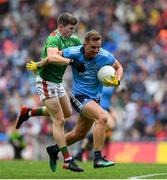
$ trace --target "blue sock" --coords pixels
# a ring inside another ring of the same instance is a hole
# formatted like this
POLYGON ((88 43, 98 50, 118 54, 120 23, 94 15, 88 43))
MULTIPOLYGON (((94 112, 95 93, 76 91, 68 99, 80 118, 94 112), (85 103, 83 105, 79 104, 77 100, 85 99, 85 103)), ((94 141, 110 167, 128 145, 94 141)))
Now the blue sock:
POLYGON ((101 151, 95 151, 94 154, 95 160, 100 159, 101 159, 101 151))

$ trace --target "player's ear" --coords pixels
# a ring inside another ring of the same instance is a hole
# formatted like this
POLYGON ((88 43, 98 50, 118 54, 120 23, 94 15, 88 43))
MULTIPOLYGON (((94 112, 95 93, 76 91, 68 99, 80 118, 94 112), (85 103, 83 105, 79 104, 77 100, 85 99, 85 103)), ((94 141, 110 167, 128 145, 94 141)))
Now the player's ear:
POLYGON ((62 24, 61 24, 59 24, 59 28, 61 28, 62 30, 63 26, 62 24))

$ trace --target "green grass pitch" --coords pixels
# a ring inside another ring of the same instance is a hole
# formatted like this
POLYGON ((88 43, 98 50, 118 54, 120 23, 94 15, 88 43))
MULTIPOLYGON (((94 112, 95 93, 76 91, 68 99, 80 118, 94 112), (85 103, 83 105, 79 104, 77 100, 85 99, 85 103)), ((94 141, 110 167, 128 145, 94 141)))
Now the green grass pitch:
POLYGON ((60 160, 58 163, 58 167, 56 172, 52 172, 49 168, 49 165, 47 161, 24 161, 14 160, 10 161, 4 160, 0 160, 0 179, 125 179, 132 178, 140 176, 145 179, 147 178, 156 179, 167 179, 167 165, 165 164, 129 164, 117 163, 115 166, 111 167, 98 169, 94 169, 92 166, 92 161, 84 163, 79 163, 80 166, 84 168, 84 172, 82 173, 75 173, 68 170, 64 170, 62 167, 62 163, 60 160))

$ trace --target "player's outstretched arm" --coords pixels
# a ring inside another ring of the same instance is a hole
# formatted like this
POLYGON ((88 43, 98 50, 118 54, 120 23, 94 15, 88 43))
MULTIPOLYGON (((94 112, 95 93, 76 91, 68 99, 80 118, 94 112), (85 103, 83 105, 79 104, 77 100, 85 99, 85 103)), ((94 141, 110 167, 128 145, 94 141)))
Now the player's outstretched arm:
POLYGON ((40 68, 44 66, 49 63, 55 63, 64 64, 68 64, 70 63, 70 59, 65 58, 60 55, 62 55, 62 51, 58 51, 58 49, 56 48, 48 48, 47 52, 48 56, 40 61, 38 62, 33 61, 33 60, 26 64, 26 69, 30 71, 32 71, 36 73, 38 70, 40 68))
POLYGON ((83 63, 77 60, 70 59, 62 57, 61 54, 62 56, 62 51, 56 52, 55 53, 55 48, 49 48, 48 52, 48 56, 46 58, 39 62, 36 62, 32 61, 26 64, 26 68, 27 70, 37 72, 38 69, 49 63, 63 64, 70 65, 74 68, 79 72, 83 72, 85 71, 85 67, 83 63))
POLYGON ((69 64, 70 63, 70 59, 66 58, 65 58, 61 55, 63 54, 61 50, 60 52, 57 48, 51 48, 51 47, 47 49, 47 62, 49 63, 64 64, 69 64))
POLYGON ((26 63, 26 69, 30 71, 33 71, 35 74, 37 72, 39 68, 47 64, 48 64, 48 59, 46 56, 46 58, 39 62, 37 62, 33 61, 33 60, 28 63, 26 63))
POLYGON ((58 51, 58 49, 56 48, 48 48, 47 52, 48 56, 47 55, 48 60, 47 58, 48 63, 52 63, 61 64, 71 65, 74 68, 79 72, 83 72, 85 71, 85 67, 83 63, 75 59, 76 60, 72 59, 71 59, 63 57, 63 53, 62 51, 58 51))

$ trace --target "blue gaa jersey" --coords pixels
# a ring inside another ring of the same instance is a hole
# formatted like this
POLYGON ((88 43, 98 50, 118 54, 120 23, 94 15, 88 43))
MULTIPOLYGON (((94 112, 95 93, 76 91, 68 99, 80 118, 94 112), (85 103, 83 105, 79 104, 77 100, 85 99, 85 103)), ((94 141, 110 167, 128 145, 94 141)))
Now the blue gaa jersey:
POLYGON ((81 62, 85 65, 86 69, 86 71, 84 72, 79 72, 74 68, 72 68, 73 77, 72 94, 77 95, 84 95, 88 96, 93 99, 99 98, 101 97, 103 84, 97 79, 97 73, 100 68, 105 65, 111 65, 116 62, 114 61, 116 60, 112 54, 105 50, 101 48, 100 49, 99 53, 93 58, 91 59, 87 59, 84 57, 83 50, 83 46, 74 46, 76 47, 71 47, 64 49, 63 50, 63 56, 67 58, 77 60, 81 62))

